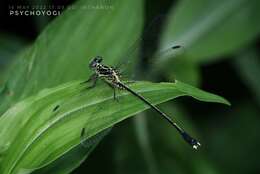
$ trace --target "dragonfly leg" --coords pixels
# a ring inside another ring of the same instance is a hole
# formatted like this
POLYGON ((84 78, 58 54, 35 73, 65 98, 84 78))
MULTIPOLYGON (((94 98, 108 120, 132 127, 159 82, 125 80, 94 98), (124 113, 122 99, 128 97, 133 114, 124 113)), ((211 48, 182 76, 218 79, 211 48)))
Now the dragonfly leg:
POLYGON ((119 101, 119 100, 117 96, 116 95, 116 88, 114 86, 113 91, 114 91, 113 94, 114 92, 113 98, 114 96, 114 101, 115 99, 118 103, 119 101))
POLYGON ((92 81, 92 84, 88 87, 86 89, 92 88, 96 86, 96 81, 97 83, 98 78, 96 74, 92 74, 89 78, 89 79, 85 81, 80 83, 80 84, 84 84, 92 81))
POLYGON ((133 80, 128 80, 123 83, 127 84, 131 84, 137 82, 133 80))
POLYGON ((115 99, 118 103, 119 101, 119 100, 116 94, 116 87, 115 87, 111 84, 107 82, 106 82, 108 86, 112 88, 113 90, 113 95, 114 101, 115 99))
POLYGON ((93 74, 88 78, 89 79, 80 83, 80 84, 84 84, 90 82, 95 74, 93 74))

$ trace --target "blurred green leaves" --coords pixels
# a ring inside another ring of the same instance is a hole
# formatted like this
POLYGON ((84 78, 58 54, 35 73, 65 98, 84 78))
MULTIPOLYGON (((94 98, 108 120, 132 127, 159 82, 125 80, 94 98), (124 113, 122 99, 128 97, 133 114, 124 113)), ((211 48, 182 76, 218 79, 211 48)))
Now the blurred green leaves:
POLYGON ((169 15, 161 37, 160 46, 160 52, 164 51, 167 53, 157 57, 158 59, 155 64, 160 64, 162 68, 164 66, 170 67, 165 71, 164 72, 166 77, 171 80, 173 78, 168 74, 175 74, 175 78, 188 83, 199 85, 200 81, 199 74, 200 74, 199 65, 204 64, 208 64, 223 58, 228 55, 230 55, 252 42, 260 32, 260 27, 259 20, 260 14, 259 10, 260 6, 260 1, 256 0, 221 0, 217 1, 213 0, 200 0, 192 2, 188 0, 181 0, 177 5, 172 8, 169 15), (175 45, 183 45, 183 50, 179 52, 170 48, 175 45), (180 69, 184 69, 181 72, 180 69), (168 66, 173 65, 172 67, 168 66))
POLYGON ((3 86, 3 82, 5 71, 15 56, 19 51, 26 46, 27 42, 23 39, 13 35, 6 33, 0 33, 0 46, 1 44, 0 51, 0 87, 3 86))
POLYGON ((207 154, 209 158, 213 160, 215 164, 219 169, 221 173, 257 173, 260 169, 258 161, 258 155, 251 155, 253 154, 257 154, 260 145, 259 136, 258 132, 260 131, 259 122, 260 121, 259 114, 259 107, 254 103, 250 100, 243 100, 238 101, 233 105, 233 109, 222 112, 212 113, 211 117, 216 119, 208 120, 206 128, 207 132, 203 132, 205 135, 205 139, 208 143, 207 149, 207 154), (217 118, 220 113, 223 114, 223 118, 226 118, 224 122, 216 128, 216 122, 219 122, 223 120, 217 118))
POLYGON ((200 151, 195 151, 188 146, 180 137, 178 133, 170 126, 162 120, 156 116, 151 111, 141 114, 134 118, 143 123, 144 118, 146 122, 139 127, 140 123, 134 124, 130 127, 126 128, 122 128, 116 132, 124 131, 125 136, 120 136, 118 132, 119 139, 116 144, 115 151, 117 174, 123 173, 130 174, 135 173, 140 174, 144 173, 155 174, 161 173, 166 174, 176 173, 180 174, 193 173, 195 174, 208 173, 214 174, 220 171, 215 167, 211 161, 206 159, 205 149, 207 146, 207 141, 205 141, 192 124, 191 120, 188 119, 189 114, 182 106, 173 102, 168 102, 159 106, 160 108, 170 115, 172 115, 177 122, 181 119, 181 125, 183 125, 188 132, 192 132, 193 135, 199 139, 202 144, 200 151), (134 139, 132 136, 136 130, 142 139, 138 138, 134 139), (144 136, 139 133, 146 130, 148 134, 144 136), (148 139, 149 144, 139 143, 148 139), (128 148, 130 143, 133 148, 128 148))
POLYGON ((211 0, 199 0, 192 3, 188 0, 179 1, 176 8, 173 8, 168 18, 168 26, 165 27, 165 30, 161 39, 161 49, 164 50, 169 48, 173 45, 181 45, 185 47, 185 52, 186 58, 195 62, 209 62, 221 56, 233 53, 253 40, 260 32, 260 25, 258 20, 260 16, 259 7, 260 9, 260 2, 257 0, 221 0, 217 1, 211 0))
POLYGON ((251 90, 252 94, 260 106, 260 83, 259 79, 260 69, 260 65, 259 54, 257 50, 253 49, 248 49, 250 50, 246 51, 243 52, 235 58, 233 60, 233 64, 236 69, 237 72, 240 76, 245 85, 251 90))

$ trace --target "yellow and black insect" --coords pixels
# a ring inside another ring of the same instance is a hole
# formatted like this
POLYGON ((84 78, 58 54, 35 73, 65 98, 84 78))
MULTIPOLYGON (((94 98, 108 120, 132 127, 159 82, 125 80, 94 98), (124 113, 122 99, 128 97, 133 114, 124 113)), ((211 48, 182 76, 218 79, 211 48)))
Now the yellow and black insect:
MULTIPOLYGON (((120 73, 115 68, 107 66, 101 63, 103 59, 99 56, 97 56, 89 63, 89 67, 95 72, 91 76, 86 82, 91 82, 92 80, 92 86, 91 84, 90 88, 95 86, 98 79, 101 79, 106 82, 109 86, 113 88, 114 92, 114 99, 116 99, 116 89, 122 89, 126 90, 135 96, 149 106, 158 113, 165 119, 174 127, 176 128, 176 129, 187 143, 191 145, 194 149, 197 149, 200 145, 200 144, 197 140, 193 138, 176 123, 166 114, 163 112, 157 107, 151 103, 145 98, 131 89, 120 80, 120 73)), ((85 130, 83 127, 81 134, 82 137, 83 135, 85 130)))

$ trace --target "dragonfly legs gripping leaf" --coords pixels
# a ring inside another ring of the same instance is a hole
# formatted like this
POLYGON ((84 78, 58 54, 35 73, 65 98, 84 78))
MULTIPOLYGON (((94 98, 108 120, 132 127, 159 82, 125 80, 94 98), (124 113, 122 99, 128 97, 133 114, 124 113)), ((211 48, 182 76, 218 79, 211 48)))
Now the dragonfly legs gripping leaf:
MULTIPOLYGON (((96 73, 90 77, 86 82, 93 81, 92 87, 91 85, 90 88, 94 87, 96 84, 97 79, 101 77, 101 79, 109 85, 114 91, 114 99, 117 100, 116 93, 116 89, 120 89, 125 90, 129 92, 133 95, 140 99, 142 101, 149 106, 172 125, 180 134, 185 141, 195 149, 197 149, 200 145, 200 144, 197 140, 193 138, 185 131, 165 113, 162 111, 156 106, 150 102, 144 97, 130 88, 125 83, 121 82, 119 72, 115 70, 115 69, 105 65, 101 64, 102 60, 102 57, 98 56, 97 56, 90 62, 89 67, 96 73)), ((83 127, 81 134, 81 139, 85 133, 85 129, 83 127)))
POLYGON ((113 89, 113 95, 114 101, 115 99, 118 103, 119 101, 119 100, 117 96, 116 95, 116 87, 115 87, 109 83, 107 81, 106 84, 113 89))
POLYGON ((98 76, 96 74, 92 74, 89 78, 89 79, 85 81, 80 83, 81 84, 83 84, 91 82, 93 83, 85 89, 89 89, 95 87, 98 79, 98 76))

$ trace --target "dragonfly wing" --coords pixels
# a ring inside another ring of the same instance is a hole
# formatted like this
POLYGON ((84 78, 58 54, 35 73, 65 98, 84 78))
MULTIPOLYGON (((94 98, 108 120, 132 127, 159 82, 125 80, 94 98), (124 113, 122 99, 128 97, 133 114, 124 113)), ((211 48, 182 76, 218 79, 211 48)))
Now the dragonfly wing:
POLYGON ((116 68, 125 69, 124 72, 128 72, 128 75, 132 73, 134 68, 134 62, 138 62, 138 63, 140 62, 135 59, 139 57, 139 60, 142 60, 142 57, 147 57, 148 52, 143 52, 143 50, 141 48, 144 42, 145 44, 151 45, 150 41, 151 42, 155 36, 155 34, 158 32, 154 31, 158 29, 158 26, 162 19, 160 18, 162 17, 156 17, 149 26, 145 28, 140 37, 139 35, 127 50, 121 57, 121 60, 116 67, 116 68))
MULTIPOLYGON (((142 68, 148 68, 144 66, 149 66, 149 62, 152 61, 152 57, 153 59, 155 53, 159 52, 160 54, 164 54, 164 52, 156 51, 157 49, 157 43, 161 29, 162 29, 164 20, 165 19, 165 15, 160 15, 153 19, 152 21, 144 30, 142 34, 142 36, 138 37, 129 48, 128 51, 121 56, 121 60, 116 67, 117 69, 121 69, 121 73, 124 75, 129 76, 131 73, 131 79, 136 79, 137 74, 139 69, 142 68)), ((180 47, 179 45, 175 45, 171 48, 175 49, 180 47)))

